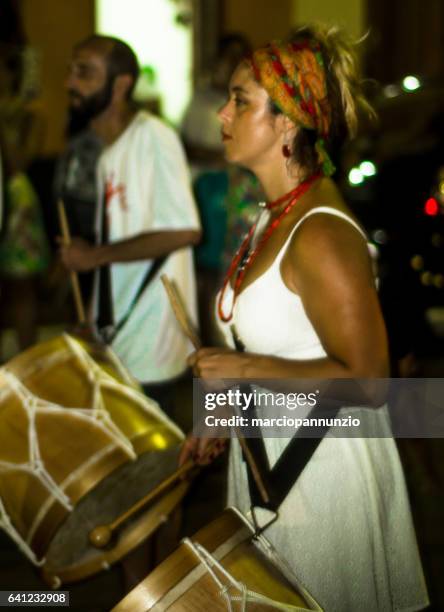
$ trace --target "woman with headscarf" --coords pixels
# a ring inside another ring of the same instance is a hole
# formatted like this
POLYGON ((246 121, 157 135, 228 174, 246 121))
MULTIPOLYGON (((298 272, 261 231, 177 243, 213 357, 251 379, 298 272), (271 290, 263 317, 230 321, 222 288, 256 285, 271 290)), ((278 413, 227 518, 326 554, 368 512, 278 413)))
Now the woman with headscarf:
MULTIPOLYGON (((209 379, 292 379, 365 379, 389 377, 386 332, 379 306, 367 239, 330 178, 334 171, 332 156, 347 136, 355 134, 359 110, 371 112, 361 92, 353 48, 338 30, 311 26, 300 31, 290 43, 275 42, 256 51, 236 68, 230 83, 228 101, 219 113, 227 160, 248 168, 257 176, 269 201, 232 261, 217 299, 217 320, 230 348, 202 348, 189 359, 196 376, 209 379), (245 351, 234 350, 233 334, 245 347, 245 351)), ((428 603, 399 457, 387 423, 386 407, 373 408, 373 437, 343 437, 333 427, 320 443, 279 509, 278 519, 265 530, 265 535, 326 612, 420 610, 428 603)), ((233 439, 229 467, 229 502, 248 514, 251 504, 247 473, 238 441, 233 439)), ((264 438, 269 465, 274 466, 289 443, 289 438, 264 438)), ((206 441, 189 436, 181 456, 200 455, 206 441)))

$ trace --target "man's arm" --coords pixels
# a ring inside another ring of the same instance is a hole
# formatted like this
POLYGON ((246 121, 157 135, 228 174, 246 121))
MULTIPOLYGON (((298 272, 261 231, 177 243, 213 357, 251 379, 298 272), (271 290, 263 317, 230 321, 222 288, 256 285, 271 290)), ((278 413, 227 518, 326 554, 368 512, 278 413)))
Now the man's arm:
POLYGON ((62 246, 60 250, 62 261, 68 269, 83 272, 105 265, 113 263, 127 262, 158 258, 185 247, 195 245, 201 240, 201 230, 188 229, 190 230, 173 230, 145 232, 127 239, 104 245, 94 246, 79 238, 74 238, 69 246, 62 246))

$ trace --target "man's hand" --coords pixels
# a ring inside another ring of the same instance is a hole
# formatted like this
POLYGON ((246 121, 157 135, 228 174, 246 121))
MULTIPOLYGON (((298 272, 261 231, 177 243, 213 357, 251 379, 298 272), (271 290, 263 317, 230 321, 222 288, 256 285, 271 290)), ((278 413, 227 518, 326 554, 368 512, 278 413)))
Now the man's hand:
POLYGON ((73 238, 68 246, 63 244, 63 240, 59 237, 58 241, 60 245, 60 256, 63 263, 67 269, 73 271, 84 272, 95 269, 99 264, 97 256, 97 248, 81 238, 73 238))

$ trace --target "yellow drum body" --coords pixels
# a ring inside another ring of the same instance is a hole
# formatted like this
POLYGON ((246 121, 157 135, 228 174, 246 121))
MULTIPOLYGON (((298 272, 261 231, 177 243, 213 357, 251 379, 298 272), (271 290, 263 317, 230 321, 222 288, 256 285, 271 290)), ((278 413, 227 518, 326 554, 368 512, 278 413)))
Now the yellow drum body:
POLYGON ((184 434, 162 413, 157 404, 139 392, 113 354, 65 335, 33 347, 12 360, 0 370, 0 523, 34 563, 42 565, 45 578, 55 585, 61 582, 77 580, 100 570, 120 558, 156 529, 185 493, 186 485, 182 483, 163 497, 157 505, 124 527, 107 550, 98 552, 88 545, 88 533, 96 526, 111 521, 126 510, 175 469, 178 450, 184 434))
POLYGON ((261 535, 256 539, 251 525, 236 509, 228 508, 220 517, 202 529, 190 539, 185 539, 176 551, 162 563, 114 608, 112 612, 165 612, 222 612, 245 609, 257 612, 267 610, 322 610, 319 606, 278 558, 269 543, 261 535))

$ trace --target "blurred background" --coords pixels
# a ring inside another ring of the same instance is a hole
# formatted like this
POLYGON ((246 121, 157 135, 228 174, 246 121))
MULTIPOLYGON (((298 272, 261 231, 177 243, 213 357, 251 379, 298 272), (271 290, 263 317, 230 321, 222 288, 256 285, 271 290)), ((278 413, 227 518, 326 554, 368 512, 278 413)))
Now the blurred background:
MULTIPOLYGON (((444 167, 442 156, 444 75, 444 7, 440 0, 372 1, 280 0, 273 9, 266 0, 108 0, 38 0, 4 0, 0 7, 0 43, 6 58, 11 48, 19 51, 21 66, 20 93, 40 123, 40 134, 29 161, 29 175, 39 195, 48 239, 51 247, 58 229, 53 206, 52 189, 54 166, 66 143, 67 100, 63 84, 73 45, 94 31, 118 36, 133 45, 142 67, 142 75, 136 91, 138 102, 170 121, 183 134, 192 164, 211 165, 211 153, 221 151, 217 121, 208 127, 206 136, 186 110, 191 101, 196 102, 194 93, 213 87, 207 83, 224 49, 218 44, 224 35, 234 33, 244 36, 243 43, 254 47, 272 38, 286 37, 299 25, 315 19, 344 27, 354 39, 365 38, 359 50, 369 96, 379 115, 379 121, 364 128, 340 159, 338 178, 349 202, 366 227, 379 250, 384 302, 388 318, 393 321, 394 350, 403 357, 406 341, 423 354, 439 350, 435 340, 444 337, 444 259, 443 255, 444 167), (397 327, 408 322, 408 340, 397 327), (202 151, 193 150, 197 140, 202 151)), ((216 253, 207 254, 204 248, 202 267, 217 268, 216 253)), ((220 90, 212 104, 223 100, 226 78, 223 74, 218 85, 220 90)), ((224 239, 218 234, 214 239, 222 245, 224 239)))
MULTIPOLYGON (((2 0, 0 4, 0 121, 3 125, 1 145, 16 140, 23 124, 32 125, 32 138, 26 141, 26 173, 40 203, 41 217, 36 223, 41 258, 29 283, 14 283, 1 271, 0 358, 3 363, 32 342, 58 333, 74 320, 68 280, 57 266, 55 243, 58 227, 53 185, 56 165, 67 144, 67 98, 63 85, 74 44, 96 31, 125 39, 136 51, 143 71, 135 93, 136 103, 165 118, 181 133, 188 155, 204 229, 203 243, 196 249, 203 339, 213 341, 209 302, 226 263, 227 253, 232 250, 252 216, 251 205, 261 198, 259 187, 247 173, 225 168, 215 111, 223 100, 230 71, 244 52, 273 38, 285 38, 299 26, 315 20, 341 26, 356 40, 363 39, 358 48, 367 91, 380 119, 363 127, 355 140, 348 145, 339 158, 337 179, 352 209, 361 220, 378 251, 381 299, 390 335, 393 376, 444 376, 444 45, 444 2, 438 0, 175 0, 2 0)), ((444 610, 443 571, 444 454, 442 440, 400 440, 400 446, 434 610, 444 610)), ((0 588, 38 588, 38 579, 5 539, 0 539, 0 588)), ((108 609, 104 602, 78 609, 108 609)), ((109 601, 119 596, 118 587, 108 590, 109 601)), ((85 603, 91 595, 86 586, 79 598, 85 603)))

